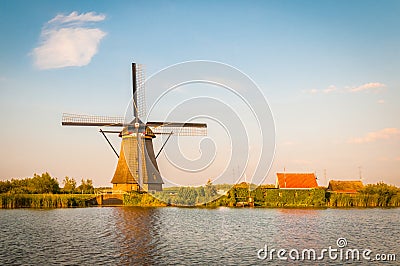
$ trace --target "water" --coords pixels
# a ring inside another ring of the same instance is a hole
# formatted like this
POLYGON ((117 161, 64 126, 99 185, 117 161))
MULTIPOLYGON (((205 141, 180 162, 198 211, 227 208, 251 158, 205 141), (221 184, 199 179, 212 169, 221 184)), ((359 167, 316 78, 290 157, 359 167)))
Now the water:
MULTIPOLYGON (((111 207, 105 208, 60 209, 42 210, 26 209, 0 210, 0 265, 7 265, 185 265, 197 264, 202 265, 245 265, 264 264, 275 265, 285 262, 274 257, 274 261, 260 260, 256 252, 267 244, 269 248, 299 249, 312 248, 318 250, 330 247, 337 248, 336 240, 340 237, 346 238, 349 245, 345 248, 371 249, 374 253, 395 253, 397 261, 385 265, 400 265, 400 209, 265 209, 229 208, 207 209, 181 208, 152 208, 111 207)), ((343 264, 343 261, 325 260, 324 264, 343 264)), ((300 264, 310 264, 315 262, 304 261, 300 264)), ((283 264, 291 265, 294 261, 287 261, 283 264)), ((367 264, 361 260, 358 264, 367 264)))

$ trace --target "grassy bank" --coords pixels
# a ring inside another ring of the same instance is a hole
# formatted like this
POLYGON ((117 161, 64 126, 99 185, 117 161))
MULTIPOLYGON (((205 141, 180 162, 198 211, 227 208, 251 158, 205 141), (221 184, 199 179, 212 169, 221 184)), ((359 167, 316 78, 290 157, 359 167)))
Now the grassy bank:
POLYGON ((392 195, 382 194, 384 195, 376 194, 372 194, 358 193, 353 195, 345 194, 332 194, 328 192, 327 195, 327 206, 330 207, 400 207, 400 193, 392 195))
POLYGON ((135 192, 128 194, 124 195, 123 200, 123 204, 126 206, 132 206, 151 207, 163 207, 168 205, 164 202, 158 199, 149 194, 145 193, 140 193, 135 192))
POLYGON ((0 208, 57 208, 80 207, 86 207, 90 205, 89 200, 94 197, 94 195, 86 194, 0 194, 0 208))
POLYGON ((327 192, 326 197, 327 206, 330 207, 400 207, 400 188, 380 182, 376 184, 369 184, 355 194, 339 194, 327 192))
POLYGON ((254 206, 263 207, 322 207, 326 206, 325 189, 300 190, 290 190, 272 189, 268 187, 261 186, 249 193, 248 188, 241 186, 235 186, 229 190, 227 194, 207 204, 207 206, 242 206, 247 203, 249 196, 254 200, 254 206))
MULTIPOLYGON (((182 206, 215 207, 223 206, 234 207, 253 205, 257 207, 304 207, 308 208, 331 207, 400 207, 400 188, 382 183, 367 185, 361 190, 354 194, 344 194, 327 192, 325 188, 319 188, 307 190, 301 189, 276 189, 267 185, 259 187, 250 191, 247 184, 239 184, 232 187, 222 196, 217 193, 217 185, 208 184, 204 187, 184 187, 168 188, 161 192, 157 192, 154 196, 150 194, 134 192, 124 195, 122 199, 123 205, 128 206, 156 207, 165 206, 182 206)), ((37 194, 15 193, 4 193, 0 195, 0 208, 55 208, 84 207, 96 205, 96 200, 91 200, 96 196, 92 194, 37 194)))
MULTIPOLYGON (((166 191, 156 193, 156 197, 168 205, 175 206, 188 206, 211 207, 225 206, 230 207, 241 206, 248 205, 249 198, 253 198, 254 206, 263 207, 322 207, 326 206, 325 189, 299 190, 289 190, 273 189, 269 186, 261 186, 249 192, 248 186, 239 184, 232 187, 223 195, 218 195, 215 190, 214 192, 206 189, 189 187, 166 190, 166 191)), ((136 199, 136 202, 141 202, 141 199, 136 199)))
POLYGON ((254 206, 263 207, 359 207, 400 207, 400 188, 382 183, 372 184, 366 186, 356 194, 340 194, 328 192, 325 188, 307 189, 276 189, 268 185, 259 187, 249 192, 248 186, 245 184, 236 185, 229 189, 225 195, 221 196, 213 194, 201 193, 201 188, 169 189, 174 192, 169 194, 167 190, 157 194, 158 198, 170 205, 201 206, 213 207, 224 206, 234 207, 247 205, 250 197, 254 202, 254 206), (201 203, 207 202, 206 205, 201 203))

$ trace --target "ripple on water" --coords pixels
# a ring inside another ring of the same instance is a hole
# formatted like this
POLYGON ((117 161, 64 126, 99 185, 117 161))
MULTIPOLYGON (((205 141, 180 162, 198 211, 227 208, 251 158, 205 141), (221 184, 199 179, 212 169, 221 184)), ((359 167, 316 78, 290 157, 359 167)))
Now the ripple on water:
POLYGON ((100 264, 119 265, 181 265, 194 264, 239 265, 258 264, 262 261, 257 259, 257 250, 268 244, 271 248, 299 249, 308 248, 321 249, 330 246, 336 247, 337 237, 345 237, 350 248, 369 248, 377 252, 396 253, 400 258, 400 245, 399 241, 400 229, 400 209, 246 209, 221 208, 217 209, 172 208, 119 208, 108 208, 57 209, 47 210, 20 209, 16 210, 0 210, 0 263, 7 265, 41 265, 45 264, 78 265, 100 264))

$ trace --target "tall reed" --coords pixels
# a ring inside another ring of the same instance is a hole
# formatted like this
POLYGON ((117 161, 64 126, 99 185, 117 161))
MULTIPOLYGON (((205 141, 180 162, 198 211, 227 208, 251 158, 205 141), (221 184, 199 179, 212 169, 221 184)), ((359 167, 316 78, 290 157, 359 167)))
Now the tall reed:
POLYGON ((0 208, 57 208, 80 207, 85 207, 90 206, 89 200, 92 199, 95 195, 77 194, 0 194, 0 208))

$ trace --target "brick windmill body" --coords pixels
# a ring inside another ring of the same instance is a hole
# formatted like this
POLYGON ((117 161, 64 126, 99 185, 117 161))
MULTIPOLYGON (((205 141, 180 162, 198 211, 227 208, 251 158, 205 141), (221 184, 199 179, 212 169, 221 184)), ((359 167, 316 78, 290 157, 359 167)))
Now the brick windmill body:
POLYGON ((63 126, 93 126, 98 127, 118 158, 117 166, 113 177, 111 181, 113 185, 113 192, 148 191, 148 192, 161 191, 164 183, 160 174, 156 159, 171 135, 186 136, 203 136, 207 134, 207 125, 203 123, 160 122, 148 122, 144 123, 141 118, 145 118, 144 77, 142 69, 132 62, 133 104, 133 117, 127 121, 124 117, 95 116, 91 115, 63 114, 62 123, 63 126), (122 138, 120 152, 116 151, 107 137, 105 133, 117 133, 122 138), (162 146, 161 150, 155 155, 153 144, 153 138, 160 134, 168 134, 168 137, 162 146), (122 128, 122 130, 103 130, 104 127, 111 128, 122 128))

